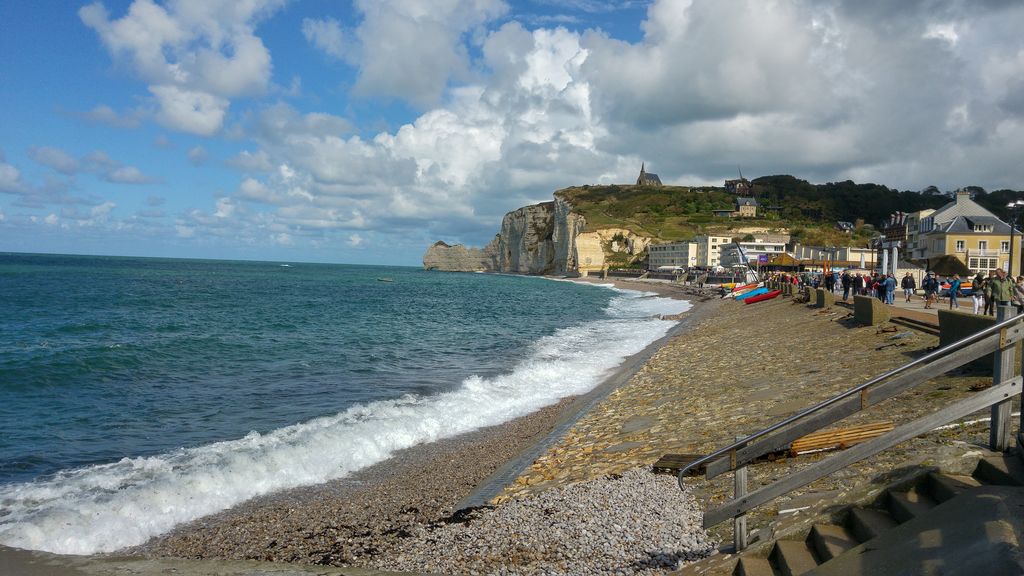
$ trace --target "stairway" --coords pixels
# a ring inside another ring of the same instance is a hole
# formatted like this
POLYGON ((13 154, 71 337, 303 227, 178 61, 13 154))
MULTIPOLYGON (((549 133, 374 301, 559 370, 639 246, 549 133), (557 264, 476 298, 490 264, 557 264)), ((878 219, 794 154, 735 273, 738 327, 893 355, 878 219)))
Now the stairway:
POLYGON ((734 557, 728 562, 716 561, 714 556, 681 569, 673 574, 690 576, 703 575, 770 576, 923 573, 954 573, 981 574, 1024 573, 1024 568, 1012 559, 1024 556, 1016 543, 1016 534, 1022 527, 1020 510, 1024 509, 1024 464, 1016 453, 983 457, 970 477, 931 471, 919 475, 913 485, 889 488, 870 507, 852 506, 832 516, 838 523, 816 523, 797 540, 790 536, 776 541, 770 546, 760 546, 734 557), (1006 539, 1000 541, 999 525, 1009 532, 1006 539), (991 551, 983 554, 967 554, 965 549, 991 551), (929 539, 936 540, 934 548, 928 545, 929 539), (905 571, 896 567, 906 563, 905 571))

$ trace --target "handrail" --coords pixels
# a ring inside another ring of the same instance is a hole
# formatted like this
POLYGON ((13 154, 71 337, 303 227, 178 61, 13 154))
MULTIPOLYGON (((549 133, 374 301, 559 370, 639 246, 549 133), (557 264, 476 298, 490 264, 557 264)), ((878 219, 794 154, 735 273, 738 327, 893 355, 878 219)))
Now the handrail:
MULTIPOLYGON (((758 439, 790 425, 806 417, 845 399, 851 397, 876 384, 919 365, 943 356, 996 333, 1024 320, 1024 316, 1012 316, 991 326, 931 352, 902 366, 896 368, 798 413, 733 443, 710 454, 693 461, 680 470, 677 481, 681 490, 687 489, 683 479, 689 471, 721 457, 758 439)), ((736 461, 733 465, 733 469, 743 463, 736 461)))

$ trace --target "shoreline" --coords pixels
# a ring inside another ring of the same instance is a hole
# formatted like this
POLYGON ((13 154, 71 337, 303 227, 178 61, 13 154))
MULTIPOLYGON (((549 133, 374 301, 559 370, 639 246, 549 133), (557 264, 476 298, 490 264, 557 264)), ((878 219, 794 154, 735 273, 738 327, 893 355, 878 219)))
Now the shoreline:
POLYGON ((369 558, 385 555, 391 541, 424 524, 450 519, 459 509, 484 505, 503 491, 542 454, 560 439, 577 421, 612 392, 626 383, 668 342, 707 316, 718 302, 703 302, 681 286, 616 279, 573 279, 585 283, 606 285, 689 301, 691 306, 667 334, 627 359, 589 393, 563 398, 557 403, 505 423, 400 450, 389 459, 341 479, 263 496, 183 525, 140 546, 120 552, 136 558, 205 558, 362 566, 370 566, 369 558))

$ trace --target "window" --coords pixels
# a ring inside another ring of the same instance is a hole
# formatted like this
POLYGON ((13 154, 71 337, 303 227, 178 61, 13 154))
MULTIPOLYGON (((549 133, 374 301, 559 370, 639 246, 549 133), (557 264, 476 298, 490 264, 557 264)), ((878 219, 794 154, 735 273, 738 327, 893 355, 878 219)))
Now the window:
POLYGON ((986 250, 987 248, 987 241, 981 240, 979 241, 978 242, 978 246, 979 250, 986 250))
POLYGON ((957 240, 956 243, 956 252, 964 252, 965 250, 965 242, 962 240, 957 240))
POLYGON ((1009 241, 1001 241, 1000 246, 1000 251, 1004 253, 1008 253, 1010 244, 1009 241))
POLYGON ((969 259, 968 266, 974 273, 980 272, 985 273, 996 268, 998 263, 996 258, 977 258, 973 257, 969 259))

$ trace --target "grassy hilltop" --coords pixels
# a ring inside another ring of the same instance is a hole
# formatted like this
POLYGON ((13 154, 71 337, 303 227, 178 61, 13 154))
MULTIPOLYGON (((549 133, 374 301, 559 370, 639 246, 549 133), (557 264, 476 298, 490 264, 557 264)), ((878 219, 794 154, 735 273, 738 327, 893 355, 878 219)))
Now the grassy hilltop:
MULTIPOLYGON (((743 237, 745 228, 786 231, 797 241, 814 245, 863 246, 878 233, 875 229, 894 212, 911 212, 928 208, 938 208, 950 201, 950 197, 933 188, 924 192, 898 191, 879 184, 857 184, 851 181, 815 185, 788 175, 760 177, 752 181, 750 195, 756 198, 760 205, 757 218, 714 217, 713 211, 733 209, 735 196, 721 187, 607 185, 572 187, 555 193, 570 202, 575 210, 586 217, 588 231, 616 227, 667 242, 692 239, 696 235, 712 232, 743 237), (836 229, 838 220, 856 224, 852 234, 836 229)), ((1009 190, 985 195, 982 190, 976 199, 985 205, 998 204, 1009 190)), ((988 207, 1001 216, 996 207, 988 207)))

